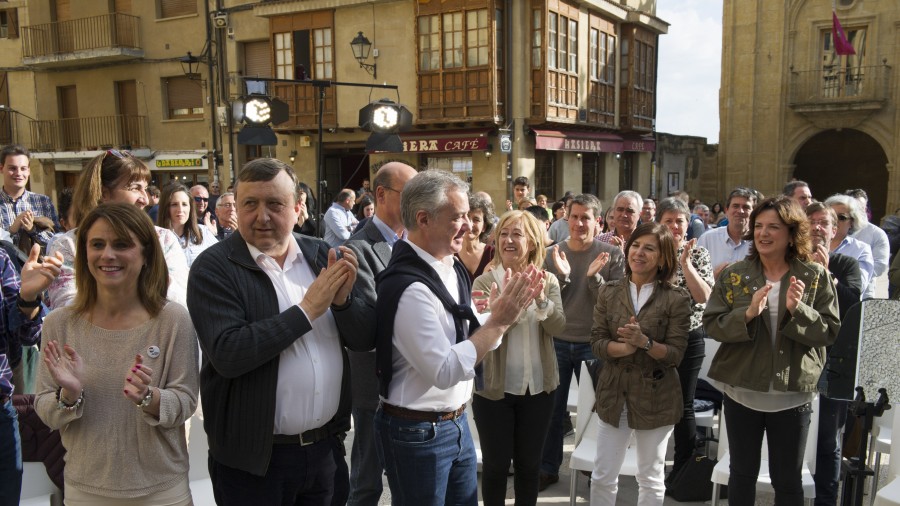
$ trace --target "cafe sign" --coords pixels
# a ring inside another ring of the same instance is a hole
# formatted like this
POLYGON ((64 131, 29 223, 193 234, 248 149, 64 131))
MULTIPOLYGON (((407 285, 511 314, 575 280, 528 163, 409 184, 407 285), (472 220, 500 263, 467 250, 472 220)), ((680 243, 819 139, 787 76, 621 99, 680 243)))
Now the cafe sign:
POLYGON ((406 133, 400 133, 399 135, 404 153, 445 153, 479 151, 488 150, 488 129, 470 129, 465 130, 406 133))

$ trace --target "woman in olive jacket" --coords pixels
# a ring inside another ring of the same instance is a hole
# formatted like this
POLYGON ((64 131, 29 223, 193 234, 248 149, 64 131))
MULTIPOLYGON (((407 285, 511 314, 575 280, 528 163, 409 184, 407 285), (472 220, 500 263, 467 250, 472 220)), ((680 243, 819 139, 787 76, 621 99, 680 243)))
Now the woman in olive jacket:
POLYGON ((684 410, 677 368, 686 347, 690 316, 690 296, 686 291, 671 284, 677 265, 675 240, 667 227, 657 223, 646 223, 636 228, 625 247, 626 278, 608 283, 600 287, 594 313, 592 333, 592 351, 604 361, 598 382, 596 407, 600 420, 597 454, 591 479, 591 506, 615 505, 618 478, 630 437, 634 433, 637 445, 638 505, 662 505, 664 497, 664 461, 668 439, 684 410))
POLYGON ((811 249, 808 221, 802 209, 788 197, 780 196, 762 201, 751 214, 749 239, 753 241, 748 258, 725 268, 717 280, 704 313, 704 324, 709 336, 722 343, 711 364, 709 375, 725 393, 724 408, 730 455, 729 500, 732 505, 753 505, 760 461, 760 450, 764 433, 768 439, 769 467, 777 505, 803 504, 801 469, 816 387, 825 362, 825 347, 835 341, 840 325, 833 281, 826 269, 810 261, 811 249))

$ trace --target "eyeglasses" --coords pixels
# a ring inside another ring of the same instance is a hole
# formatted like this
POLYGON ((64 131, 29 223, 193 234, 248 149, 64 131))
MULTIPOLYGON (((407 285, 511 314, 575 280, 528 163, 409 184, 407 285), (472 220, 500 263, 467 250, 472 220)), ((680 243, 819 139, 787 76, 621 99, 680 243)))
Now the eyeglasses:
POLYGON ((194 201, 198 203, 203 202, 209 202, 210 199, 205 197, 198 196, 194 196, 194 201))
POLYGON ((850 220, 852 219, 850 215, 841 213, 843 214, 837 214, 837 217, 839 221, 845 221, 850 220))
POLYGON ((216 207, 226 208, 230 209, 232 208, 236 208, 236 203, 230 203, 232 202, 226 203, 220 202, 218 203, 217 203, 216 207))
POLYGON ((399 194, 401 193, 401 190, 397 190, 391 187, 387 186, 383 186, 382 188, 384 188, 386 190, 392 191, 399 194))

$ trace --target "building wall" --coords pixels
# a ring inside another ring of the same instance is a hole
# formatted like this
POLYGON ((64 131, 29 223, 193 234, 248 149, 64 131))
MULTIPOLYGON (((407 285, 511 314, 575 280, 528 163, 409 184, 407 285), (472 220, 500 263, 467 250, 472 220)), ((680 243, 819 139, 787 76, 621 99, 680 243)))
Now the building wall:
MULTIPOLYGON (((894 64, 900 44, 900 3, 871 1, 838 2, 837 13, 845 30, 860 26, 868 28, 865 56, 865 87, 858 97, 823 97, 815 95, 824 85, 825 76, 814 74, 822 70, 822 34, 831 30, 831 3, 799 0, 786 4, 772 0, 748 0, 724 3, 723 18, 722 84, 720 94, 721 141, 720 152, 721 175, 726 189, 739 185, 753 186, 767 195, 780 192, 783 185, 794 176, 798 153, 807 142, 823 132, 860 131, 875 139, 886 155, 887 163, 884 167, 870 167, 865 170, 886 170, 888 176, 878 185, 886 189, 875 204, 881 209, 894 209, 900 205, 900 178, 896 177, 896 161, 900 153, 900 139, 896 134, 900 121, 897 105, 900 95, 894 64)), ((820 167, 823 178, 809 181, 814 197, 823 198, 836 189, 829 185, 830 181, 862 168, 852 163, 820 167)))

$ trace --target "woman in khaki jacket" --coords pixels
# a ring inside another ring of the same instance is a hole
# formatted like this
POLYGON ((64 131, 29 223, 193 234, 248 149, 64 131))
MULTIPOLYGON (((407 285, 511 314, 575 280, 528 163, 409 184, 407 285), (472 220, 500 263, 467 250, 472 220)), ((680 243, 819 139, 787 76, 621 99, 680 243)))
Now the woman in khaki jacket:
MULTIPOLYGON (((482 493, 485 506, 505 504, 507 477, 511 458, 515 465, 514 484, 516 506, 535 505, 538 496, 539 468, 545 439, 552 414, 555 391, 559 382, 556 356, 552 336, 562 331, 566 324, 557 277, 544 274, 544 289, 504 336, 498 348, 488 353, 483 361, 484 388, 475 392, 472 404, 475 421, 480 437, 483 458, 482 493)), ((495 254, 491 265, 493 269, 479 276, 474 283, 473 290, 490 294, 492 283, 502 290, 509 273, 522 272, 531 264, 540 269, 544 262, 546 251, 544 244, 545 227, 530 214, 522 211, 509 211, 501 217, 495 232, 495 254)))
POLYGON ((811 249, 808 221, 803 210, 791 198, 780 196, 760 202, 750 215, 750 238, 754 241, 747 259, 726 267, 719 276, 709 300, 703 318, 708 335, 722 343, 711 364, 709 375, 724 392, 724 414, 727 425, 730 456, 729 498, 730 505, 754 505, 763 434, 768 435, 769 469, 777 505, 803 504, 801 469, 816 387, 825 361, 825 347, 834 342, 840 326, 834 286, 828 270, 809 260, 811 249))
POLYGON ((605 362, 598 382, 596 407, 600 420, 597 455, 591 479, 591 506, 615 505, 619 473, 631 435, 636 437, 638 471, 636 477, 639 487, 638 506, 662 505, 664 497, 664 461, 668 438, 682 415, 683 405, 677 368, 685 351, 690 320, 690 297, 686 291, 671 284, 677 265, 675 240, 667 227, 658 223, 645 223, 635 230, 625 247, 626 278, 608 283, 600 287, 594 314, 592 334, 592 351, 605 362))

